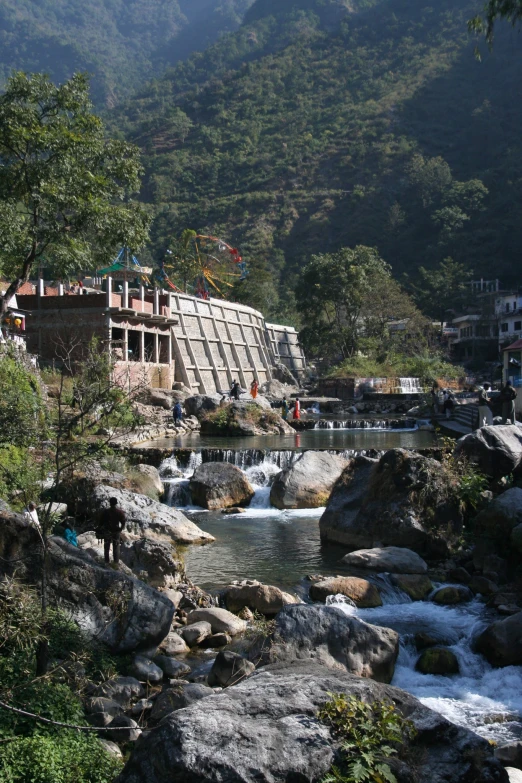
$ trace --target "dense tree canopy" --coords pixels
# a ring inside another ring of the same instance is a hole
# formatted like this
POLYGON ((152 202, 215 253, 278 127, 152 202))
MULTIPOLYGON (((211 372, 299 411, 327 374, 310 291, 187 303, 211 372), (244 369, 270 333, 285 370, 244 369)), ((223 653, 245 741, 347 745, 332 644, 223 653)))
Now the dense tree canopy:
POLYGON ((46 76, 17 73, 10 78, 7 89, 0 97, 0 273, 12 281, 1 301, 4 310, 10 298, 35 270, 36 266, 45 263, 58 276, 65 276, 80 268, 95 270, 98 261, 107 260, 120 244, 138 248, 147 240, 149 220, 143 208, 128 197, 139 189, 141 169, 137 148, 123 141, 106 140, 102 121, 92 113, 85 76, 77 75, 58 88, 46 76))
POLYGON ((419 350, 427 335, 427 324, 409 297, 392 277, 390 268, 373 248, 359 246, 354 249, 344 248, 332 254, 314 255, 304 270, 297 287, 297 302, 304 326, 300 338, 310 354, 328 363, 341 361, 361 352, 370 353, 381 359, 394 350, 408 351, 408 343, 414 353, 419 350))
POLYGON ((143 89, 132 102, 115 110, 109 121, 142 148, 146 170, 143 194, 156 208, 150 261, 157 258, 187 224, 200 231, 226 236, 248 260, 252 274, 236 296, 246 302, 261 304, 268 274, 272 280, 267 303, 274 318, 299 318, 287 309, 304 263, 313 255, 362 244, 377 247, 399 280, 405 272, 413 285, 420 266, 433 270, 448 256, 479 277, 499 277, 504 286, 517 283, 516 261, 522 252, 522 229, 519 219, 522 151, 519 130, 522 119, 518 88, 522 74, 522 52, 499 46, 478 63, 465 25, 477 9, 475 0, 379 0, 346 3, 336 0, 265 0, 253 4, 241 28, 143 89))

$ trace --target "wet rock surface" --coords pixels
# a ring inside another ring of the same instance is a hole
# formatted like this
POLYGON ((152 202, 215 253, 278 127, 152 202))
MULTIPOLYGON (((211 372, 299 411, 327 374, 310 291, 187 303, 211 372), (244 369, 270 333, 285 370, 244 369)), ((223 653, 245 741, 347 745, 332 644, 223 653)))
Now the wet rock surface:
POLYGON ((213 510, 236 506, 247 505, 254 496, 254 491, 243 472, 237 467, 226 462, 203 463, 198 467, 190 481, 190 490, 193 502, 197 505, 213 510))
POLYGON ((397 574, 426 574, 428 570, 426 562, 415 552, 407 548, 390 546, 358 550, 347 554, 343 558, 344 563, 351 566, 381 573, 385 572, 397 574))
POLYGON ((272 486, 270 494, 270 503, 278 509, 297 509, 318 508, 326 505, 332 488, 346 466, 349 462, 340 456, 321 452, 308 451, 303 454, 292 466, 282 471, 276 478, 272 486))
POLYGON ((317 712, 332 692, 352 694, 365 701, 391 700, 402 714, 413 722, 417 730, 412 749, 412 768, 405 762, 401 779, 439 783, 507 783, 508 777, 487 742, 468 730, 455 726, 408 694, 395 688, 310 663, 267 668, 232 687, 203 699, 182 710, 171 712, 156 729, 141 740, 116 783, 165 783, 172 780, 193 783, 229 781, 236 783, 315 783, 327 773, 335 759, 338 743, 317 719, 317 712))

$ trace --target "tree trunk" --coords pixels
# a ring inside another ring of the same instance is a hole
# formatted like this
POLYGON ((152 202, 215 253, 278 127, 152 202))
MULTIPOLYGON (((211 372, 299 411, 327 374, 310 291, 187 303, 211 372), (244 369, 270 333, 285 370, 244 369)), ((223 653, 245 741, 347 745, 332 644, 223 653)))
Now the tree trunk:
POLYGON ((4 315, 7 311, 9 302, 11 299, 18 291, 23 284, 28 281, 36 256, 37 247, 34 242, 28 255, 24 261, 21 275, 11 282, 4 295, 0 299, 0 315, 4 315))

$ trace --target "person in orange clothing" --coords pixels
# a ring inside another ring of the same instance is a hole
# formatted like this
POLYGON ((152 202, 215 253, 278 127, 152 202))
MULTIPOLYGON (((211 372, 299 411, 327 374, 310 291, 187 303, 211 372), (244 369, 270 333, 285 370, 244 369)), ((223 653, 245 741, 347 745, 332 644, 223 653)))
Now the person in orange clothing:
POLYGON ((300 403, 299 399, 300 398, 296 397, 293 412, 293 418, 294 420, 298 420, 301 418, 300 403))
POLYGON ((250 390, 251 395, 253 399, 256 399, 258 393, 259 387, 258 380, 254 379, 251 385, 250 390))

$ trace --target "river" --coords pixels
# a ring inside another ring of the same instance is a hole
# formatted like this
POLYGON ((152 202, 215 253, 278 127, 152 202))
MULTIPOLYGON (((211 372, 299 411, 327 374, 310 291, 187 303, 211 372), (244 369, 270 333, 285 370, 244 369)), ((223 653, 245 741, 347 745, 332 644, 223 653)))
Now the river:
MULTIPOLYGON (((248 448, 231 448, 230 439, 221 445, 211 438, 213 449, 199 440, 200 449, 182 453, 186 464, 180 465, 175 457, 165 460, 161 468, 171 503, 183 509, 198 524, 217 539, 209 546, 188 548, 185 557, 188 575, 197 584, 207 589, 217 589, 236 579, 255 579, 293 591, 307 602, 309 582, 306 577, 313 574, 333 575, 349 573, 349 569, 339 562, 345 551, 341 546, 323 544, 320 539, 318 522, 323 510, 295 511, 280 511, 270 506, 269 496, 272 479, 280 470, 299 456, 283 437, 269 445, 258 440, 248 448), (238 464, 244 471, 255 488, 255 496, 244 513, 230 516, 201 510, 191 505, 188 489, 188 479, 197 465, 217 456, 238 464), (174 478, 166 477, 180 468, 182 474, 174 478)), ((478 598, 469 603, 454 607, 438 606, 429 600, 414 602, 403 592, 392 586, 387 575, 368 576, 381 590, 384 606, 374 609, 356 609, 339 596, 331 598, 346 614, 353 614, 370 623, 394 628, 401 636, 400 652, 392 684, 404 689, 457 724, 472 728, 487 739, 503 742, 522 738, 522 667, 492 668, 482 657, 473 652, 473 640, 494 617, 478 598), (429 632, 452 650, 459 661, 460 674, 451 676, 422 675, 414 670, 417 657, 413 636, 420 631, 429 632)), ((419 448, 419 435, 427 446, 433 443, 430 433, 384 432, 347 433, 364 439, 365 449, 382 450, 398 445, 406 446, 405 438, 415 438, 415 447, 419 448)), ((302 440, 309 442, 304 436, 320 437, 321 447, 315 439, 315 448, 330 448, 351 454, 365 450, 351 443, 347 446, 344 431, 342 444, 336 448, 328 438, 341 434, 334 429, 301 433, 302 440)), ((186 438, 180 448, 187 449, 186 438)))

